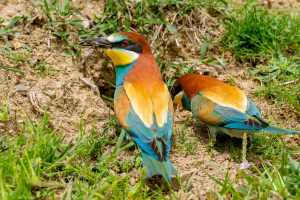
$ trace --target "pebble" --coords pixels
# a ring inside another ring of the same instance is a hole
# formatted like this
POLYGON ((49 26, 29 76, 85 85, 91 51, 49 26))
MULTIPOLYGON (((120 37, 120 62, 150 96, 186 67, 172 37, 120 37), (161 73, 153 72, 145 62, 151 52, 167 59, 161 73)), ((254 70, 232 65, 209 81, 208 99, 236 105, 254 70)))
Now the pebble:
POLYGON ((51 90, 48 90, 43 92, 50 97, 52 99, 53 99, 57 96, 56 95, 55 91, 51 90))
POLYGON ((15 50, 17 50, 23 47, 22 46, 19 42, 16 43, 14 43, 13 46, 15 50))
POLYGON ((83 27, 87 29, 89 28, 90 24, 89 20, 84 20, 82 23, 83 27))
POLYGON ((134 184, 136 183, 135 178, 131 177, 130 180, 131 187, 132 186, 136 185, 134 184))
POLYGON ((87 5, 88 8, 93 9, 94 8, 94 4, 91 4, 91 3, 87 5))
POLYGON ((182 62, 183 60, 183 58, 175 58, 175 61, 182 62))
POLYGON ((16 91, 20 94, 26 96, 27 96, 28 90, 27 88, 20 84, 19 83, 16 87, 16 91))
POLYGON ((5 128, 5 124, 4 123, 0 123, 0 128, 5 128))

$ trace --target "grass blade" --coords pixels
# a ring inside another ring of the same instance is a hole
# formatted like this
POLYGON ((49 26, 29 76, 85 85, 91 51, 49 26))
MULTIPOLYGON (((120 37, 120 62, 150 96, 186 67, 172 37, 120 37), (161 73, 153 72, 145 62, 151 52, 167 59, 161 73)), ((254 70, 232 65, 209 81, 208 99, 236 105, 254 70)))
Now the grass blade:
POLYGON ((207 48, 207 41, 208 40, 204 39, 203 44, 201 50, 201 60, 204 60, 207 48))

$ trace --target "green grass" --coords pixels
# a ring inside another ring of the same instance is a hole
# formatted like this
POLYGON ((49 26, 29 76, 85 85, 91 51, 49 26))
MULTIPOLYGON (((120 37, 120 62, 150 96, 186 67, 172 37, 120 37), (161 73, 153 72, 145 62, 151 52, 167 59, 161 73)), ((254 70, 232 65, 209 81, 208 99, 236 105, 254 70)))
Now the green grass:
POLYGON ((232 181, 230 181, 229 166, 228 167, 228 171, 226 172, 217 167, 216 167, 226 180, 220 180, 215 178, 209 174, 202 167, 202 169, 208 176, 214 180, 216 184, 221 186, 221 190, 217 190, 214 186, 210 193, 211 199, 226 199, 228 198, 236 200, 241 199, 277 199, 281 198, 288 199, 299 199, 300 197, 299 183, 300 177, 299 168, 300 170, 300 163, 295 160, 289 155, 284 147, 283 147, 281 152, 279 156, 274 156, 272 160, 270 165, 267 165, 265 161, 261 158, 262 168, 259 169, 254 165, 251 166, 252 172, 246 174, 244 170, 239 170, 235 176, 234 176, 232 181), (246 184, 238 184, 238 181, 242 179, 246 180, 246 184))
POLYGON ((196 137, 194 136, 193 138, 193 131, 187 132, 187 128, 189 120, 189 118, 188 116, 184 124, 181 125, 175 129, 173 134, 177 136, 179 140, 179 142, 171 143, 179 147, 179 150, 174 150, 177 152, 184 154, 187 152, 191 154, 192 155, 196 155, 197 153, 197 149, 196 149, 200 143, 199 139, 196 137))
POLYGON ((0 112, 0 118, 2 122, 6 122, 8 118, 9 114, 8 113, 8 108, 10 96, 12 87, 12 85, 11 85, 7 98, 6 104, 4 104, 3 95, 3 94, 1 95, 2 105, 2 112, 0 112))
POLYGON ((89 199, 87 198, 141 199, 154 197, 160 195, 150 191, 142 178, 135 187, 130 186, 130 178, 134 173, 145 174, 144 170, 137 164, 138 168, 133 169, 132 163, 136 164, 134 159, 128 158, 124 161, 120 161, 116 159, 119 153, 126 150, 134 145, 133 141, 122 147, 121 144, 126 132, 122 131, 118 139, 107 140, 112 127, 97 131, 94 128, 88 135, 85 130, 86 125, 81 122, 79 124, 79 133, 75 140, 72 140, 68 143, 63 143, 64 137, 60 131, 47 129, 47 124, 51 116, 47 116, 47 108, 44 117, 34 122, 26 112, 26 119, 18 112, 20 116, 24 121, 24 126, 19 125, 22 131, 15 137, 11 137, 5 134, 0 135, 0 177, 1 199, 30 199, 50 197, 53 199, 89 199), (95 165, 90 164, 91 159, 95 161, 95 165), (119 174, 123 172, 127 173, 124 177, 119 174), (113 172, 117 166, 119 173, 113 172))
POLYGON ((277 59, 271 59, 268 65, 263 66, 261 65, 251 71, 252 76, 259 80, 263 86, 255 91, 254 96, 261 96, 278 102, 282 106, 288 102, 291 107, 295 108, 295 112, 300 112, 300 62, 299 58, 295 57, 285 58, 287 57, 280 57, 277 59))
POLYGON ((300 17, 298 16, 293 17, 287 14, 273 14, 269 11, 265 9, 253 6, 251 4, 247 4, 241 11, 236 14, 228 14, 229 18, 221 21, 225 29, 221 42, 224 44, 226 50, 234 52, 237 58, 242 58, 253 59, 263 57, 272 58, 276 58, 280 56, 287 56, 292 55, 299 51, 300 45, 300 35, 299 31, 300 25, 300 17))
MULTIPOLYGON (((10 46, 10 44, 8 42, 8 37, 13 35, 14 34, 20 32, 15 30, 9 30, 20 21, 21 21, 25 22, 27 18, 31 18, 31 17, 30 13, 33 11, 29 11, 20 16, 16 16, 12 18, 8 19, 9 23, 8 25, 3 28, 0 28, 0 39, 4 39, 6 42, 6 44, 10 46)), ((5 20, 0 18, 0 25, 4 23, 5 21, 5 20)))

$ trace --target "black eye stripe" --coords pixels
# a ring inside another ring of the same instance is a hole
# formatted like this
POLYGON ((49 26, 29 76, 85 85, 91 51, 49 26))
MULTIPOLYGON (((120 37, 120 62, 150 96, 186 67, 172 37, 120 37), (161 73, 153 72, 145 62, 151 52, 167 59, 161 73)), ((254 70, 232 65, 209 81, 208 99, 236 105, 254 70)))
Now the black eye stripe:
POLYGON ((131 45, 135 44, 135 42, 128 40, 124 39, 126 40, 122 40, 118 42, 113 42, 112 45, 117 47, 122 46, 124 41, 127 41, 128 42, 128 46, 131 45))
POLYGON ((115 47, 121 48, 132 51, 138 53, 143 53, 143 47, 139 44, 136 43, 136 42, 129 40, 125 39, 117 42, 112 43, 112 48, 115 47), (124 46, 123 43, 125 41, 129 42, 128 43, 128 45, 124 46))

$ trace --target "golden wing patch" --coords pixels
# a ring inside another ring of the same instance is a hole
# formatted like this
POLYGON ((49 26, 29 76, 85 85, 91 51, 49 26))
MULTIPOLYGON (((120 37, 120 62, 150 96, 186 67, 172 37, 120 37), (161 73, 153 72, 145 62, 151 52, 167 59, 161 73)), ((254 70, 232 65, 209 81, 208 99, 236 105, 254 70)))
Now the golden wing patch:
POLYGON ((149 87, 146 89, 141 85, 134 85, 128 82, 124 82, 123 85, 127 95, 131 103, 132 107, 135 112, 149 129, 153 123, 153 115, 154 113, 156 118, 156 122, 160 128, 167 122, 168 109, 169 97, 170 96, 167 88, 165 84, 156 84, 155 87, 149 87))
POLYGON ((216 88, 215 92, 209 91, 204 92, 203 96, 212 101, 220 105, 220 106, 229 107, 236 109, 242 112, 245 112, 247 107, 247 98, 245 94, 239 89, 234 87, 232 87, 226 91, 216 88))

